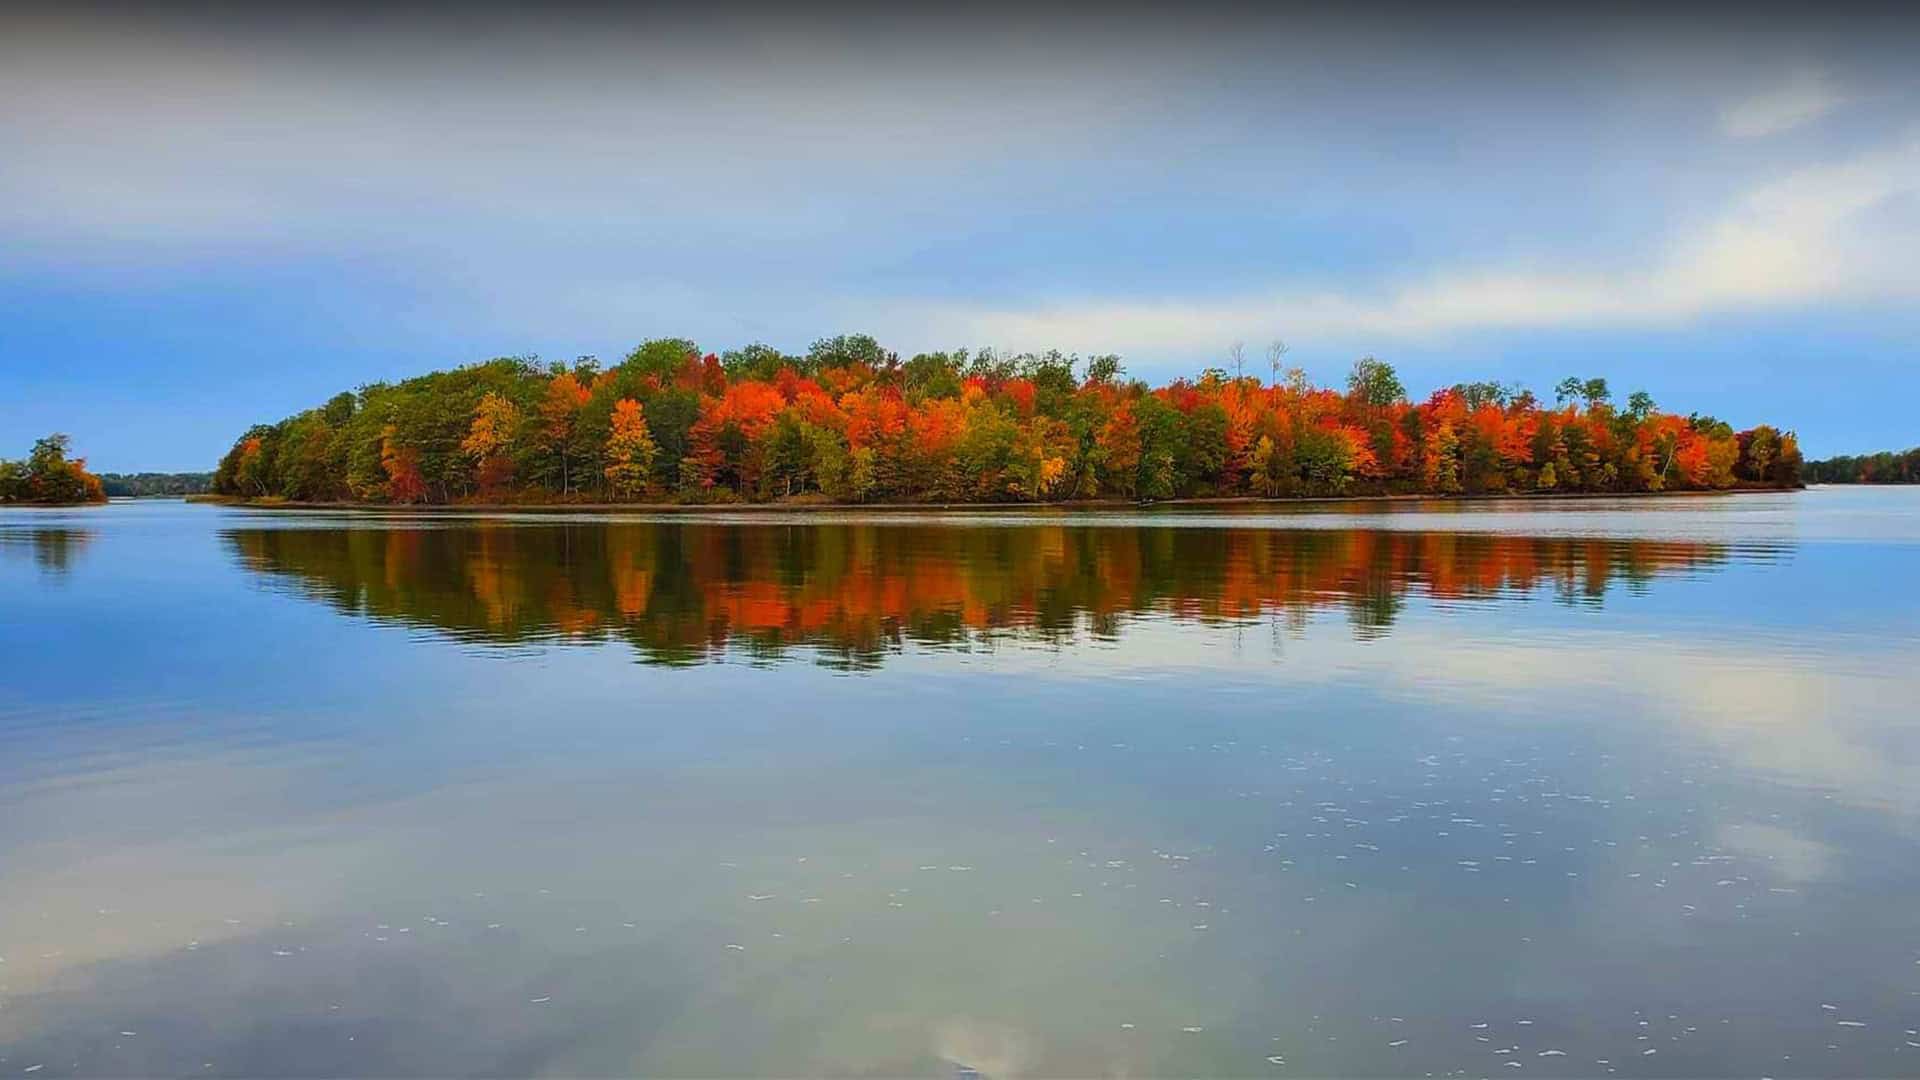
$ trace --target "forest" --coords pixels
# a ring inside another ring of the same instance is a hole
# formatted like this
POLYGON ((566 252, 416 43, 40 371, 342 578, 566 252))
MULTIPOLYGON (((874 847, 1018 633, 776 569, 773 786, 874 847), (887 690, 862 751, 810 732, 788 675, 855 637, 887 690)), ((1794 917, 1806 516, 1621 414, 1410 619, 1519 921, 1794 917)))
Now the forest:
POLYGON ((1837 484, 1920 483, 1920 446, 1902 452, 1885 451, 1859 456, 1841 456, 1805 463, 1804 478, 1807 483, 1832 483, 1837 484))
POLYGON ((87 471, 85 459, 69 458, 70 440, 66 434, 53 434, 36 441, 28 457, 23 461, 0 460, 0 503, 18 503, 42 505, 67 505, 104 502, 107 498, 101 478, 87 471))
POLYGON ((132 474, 108 473, 99 474, 108 497, 173 497, 208 493, 212 487, 212 474, 208 472, 180 473, 143 472, 132 474))
POLYGON ((232 497, 316 502, 449 503, 821 501, 942 503, 1409 494, 1636 492, 1800 485, 1801 457, 1794 434, 1763 424, 1741 432, 1712 416, 1664 414, 1644 391, 1616 404, 1604 378, 1568 378, 1556 386, 1550 403, 1521 388, 1489 382, 1458 383, 1413 403, 1391 365, 1368 356, 1355 363, 1343 389, 1316 387, 1298 368, 1283 369, 1284 345, 1267 350, 1268 377, 1248 373, 1242 349, 1232 349, 1228 364, 1156 388, 1125 376, 1118 356, 928 352, 903 361, 866 335, 844 335, 815 342, 803 356, 756 344, 716 356, 683 339, 651 339, 609 369, 590 356, 569 363, 503 358, 337 395, 318 407, 242 433, 218 465, 213 490, 232 497))

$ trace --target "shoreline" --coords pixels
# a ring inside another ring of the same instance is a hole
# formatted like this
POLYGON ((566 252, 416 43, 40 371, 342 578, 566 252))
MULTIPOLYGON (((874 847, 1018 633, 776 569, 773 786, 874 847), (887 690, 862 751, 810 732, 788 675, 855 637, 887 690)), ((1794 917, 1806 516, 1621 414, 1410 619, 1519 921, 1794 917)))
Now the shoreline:
POLYGON ((398 504, 241 498, 209 494, 183 496, 183 501, 244 509, 434 515, 504 513, 531 514, 613 513, 674 514, 749 513, 775 516, 844 511, 946 513, 1065 510, 1134 511, 1167 508, 1281 507, 1347 503, 1394 504, 1438 504, 1504 501, 1574 502, 1584 500, 1730 496, 1743 494, 1797 492, 1806 488, 1767 486, 1695 491, 1522 493, 1439 495, 1431 494, 1378 494, 1343 496, 1296 496, 1267 498, 1250 496, 1199 497, 1146 502, 1120 499, 1101 499, 1058 502, 885 502, 863 503, 830 502, 692 503, 665 502, 491 503, 398 504))

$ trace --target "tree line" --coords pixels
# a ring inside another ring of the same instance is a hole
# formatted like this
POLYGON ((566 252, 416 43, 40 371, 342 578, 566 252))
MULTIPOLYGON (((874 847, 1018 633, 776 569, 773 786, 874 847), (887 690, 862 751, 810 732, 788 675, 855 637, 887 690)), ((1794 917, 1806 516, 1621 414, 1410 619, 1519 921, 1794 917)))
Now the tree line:
POLYGON ((109 497, 162 497, 204 494, 212 490, 213 473, 209 472, 167 473, 143 472, 132 474, 110 473, 99 474, 106 493, 109 497))
POLYGON ((107 497, 101 478, 87 471, 85 459, 68 457, 70 436, 56 433, 37 440, 25 461, 0 460, 0 503, 19 503, 43 505, 65 505, 104 502, 107 497))
POLYGON ((1249 374, 1238 346, 1230 365, 1156 387, 1126 378, 1118 356, 938 352, 901 359, 864 334, 819 340, 800 356, 756 344, 715 356, 682 339, 649 340, 609 369, 590 356, 571 363, 503 358, 339 394, 320 406, 242 433, 214 473, 214 491, 237 497, 397 503, 679 501, 987 502, 1424 493, 1635 492, 1799 485, 1802 465, 1795 435, 1764 424, 1741 432, 1710 416, 1664 414, 1643 391, 1615 403, 1604 378, 1569 378, 1556 387, 1551 404, 1518 387, 1486 382, 1455 384, 1412 403, 1391 364, 1369 357, 1356 362, 1343 389, 1316 387, 1298 368, 1282 370, 1283 345, 1268 350, 1270 377, 1249 374))
POLYGON ((1806 481, 1810 483, 1920 483, 1920 446, 1902 452, 1886 451, 1857 456, 1843 455, 1807 463, 1804 470, 1806 481))

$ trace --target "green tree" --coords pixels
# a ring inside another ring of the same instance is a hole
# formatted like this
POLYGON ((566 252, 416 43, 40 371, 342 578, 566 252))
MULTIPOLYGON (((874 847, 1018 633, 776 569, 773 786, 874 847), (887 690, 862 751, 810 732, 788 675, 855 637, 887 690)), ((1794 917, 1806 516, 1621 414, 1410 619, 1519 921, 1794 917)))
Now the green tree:
POLYGON ((730 381, 753 379, 772 381, 783 367, 790 367, 803 372, 811 368, 811 364, 804 358, 786 356, 774 347, 760 343, 753 343, 739 349, 723 352, 720 357, 722 367, 730 381))
POLYGON ((685 366, 688 356, 699 356, 699 348, 692 340, 681 338, 656 338, 644 342, 629 353, 621 366, 642 375, 652 375, 664 383, 675 378, 685 366))
POLYGON ((1103 354, 1091 357, 1087 360, 1085 381, 1089 384, 1100 385, 1109 385, 1115 383, 1124 372, 1120 356, 1113 354, 1103 354))
POLYGON ((776 421, 767 442, 765 479, 769 492, 787 496, 806 491, 814 479, 814 446, 805 423, 786 411, 776 421))
POLYGON ((807 361, 814 370, 850 364, 864 364, 877 369, 885 366, 890 356, 872 336, 864 334, 841 335, 817 340, 808 348, 807 361))
POLYGON ((964 349, 953 353, 939 352, 918 354, 904 364, 902 370, 904 390, 910 400, 919 401, 931 398, 945 399, 959 396, 968 355, 964 349))
POLYGON ((27 469, 24 462, 0 459, 0 503, 17 502, 25 501, 28 493, 27 482, 27 469))
POLYGON ((1384 408, 1405 399, 1405 389, 1391 364, 1368 355, 1356 361, 1348 375, 1348 390, 1351 397, 1373 408, 1384 408))

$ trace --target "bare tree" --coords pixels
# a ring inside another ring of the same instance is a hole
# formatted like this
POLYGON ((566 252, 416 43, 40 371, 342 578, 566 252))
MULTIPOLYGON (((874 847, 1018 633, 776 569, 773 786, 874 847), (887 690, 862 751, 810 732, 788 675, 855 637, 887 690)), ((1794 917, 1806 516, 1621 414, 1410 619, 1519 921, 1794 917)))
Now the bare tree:
POLYGON ((1244 342, 1236 341, 1228 349, 1229 360, 1235 374, 1236 382, 1244 377, 1244 342))
POLYGON ((1285 341, 1276 338, 1268 346, 1266 352, 1270 370, 1272 385, 1279 385, 1283 362, 1290 349, 1285 341))

